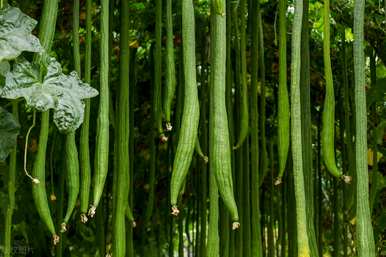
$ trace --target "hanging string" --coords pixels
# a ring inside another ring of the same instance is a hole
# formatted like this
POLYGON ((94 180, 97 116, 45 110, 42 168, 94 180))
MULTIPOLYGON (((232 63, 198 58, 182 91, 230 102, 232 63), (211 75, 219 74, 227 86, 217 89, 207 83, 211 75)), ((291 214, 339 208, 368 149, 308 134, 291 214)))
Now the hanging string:
MULTIPOLYGON (((31 179, 33 183, 38 184, 40 183, 39 179, 32 177, 27 170, 27 153, 29 137, 30 133, 35 126, 36 122, 36 113, 34 110, 33 115, 33 120, 32 124, 28 130, 26 136, 26 138, 24 150, 24 169, 25 175, 31 179)), ((2 1, 4 0, 0 0, 2 1)))

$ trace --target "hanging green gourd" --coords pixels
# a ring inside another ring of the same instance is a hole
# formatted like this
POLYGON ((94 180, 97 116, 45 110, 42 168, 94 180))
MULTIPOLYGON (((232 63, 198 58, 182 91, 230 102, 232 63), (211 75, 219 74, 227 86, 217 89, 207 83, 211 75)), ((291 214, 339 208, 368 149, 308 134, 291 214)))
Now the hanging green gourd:
MULTIPOLYGON (((47 109, 41 116, 40 130, 38 150, 34 163, 32 172, 32 176, 40 181, 40 184, 32 184, 32 192, 36 207, 39 215, 48 228, 52 236, 53 244, 55 245, 59 242, 59 237, 56 232, 51 215, 48 203, 45 185, 45 164, 47 143, 48 139, 49 121, 49 112, 47 109)), ((56 15, 58 8, 58 0, 51 1, 47 0, 44 3, 43 14, 39 33, 39 37, 43 47, 47 52, 50 48, 52 43, 53 35, 55 32, 55 26, 51 26, 56 23, 56 15)))
POLYGON ((324 103, 322 120, 323 120, 321 140, 322 153, 325 165, 330 173, 337 178, 341 178, 347 183, 351 182, 351 177, 343 175, 342 171, 337 167, 335 159, 335 141, 334 143, 335 135, 335 103, 332 73, 330 51, 330 26, 329 22, 330 18, 330 4, 329 0, 324 0, 324 10, 323 14, 324 20, 323 45, 323 49, 324 65, 326 84, 326 93, 324 103))
POLYGON ((173 99, 175 94, 176 83, 174 49, 174 42, 173 25, 172 0, 166 0, 166 60, 166 83, 164 109, 166 124, 166 131, 172 131, 171 116, 173 99))
MULTIPOLYGON (((85 102, 84 120, 80 132, 80 147, 79 156, 81 177, 80 186, 80 218, 82 223, 86 223, 88 219, 87 216, 87 211, 89 207, 90 190, 91 182, 91 171, 90 150, 89 145, 90 123, 90 100, 86 99, 85 102)), ((86 0, 86 34, 85 53, 84 78, 86 83, 90 84, 91 80, 92 45, 92 0, 86 0)))
POLYGON ((156 0, 155 3, 155 42, 154 65, 154 77, 153 84, 154 82, 153 101, 154 99, 153 105, 153 109, 155 120, 155 128, 158 132, 161 143, 165 143, 168 139, 163 131, 162 120, 163 109, 162 111, 162 0, 156 0))
MULTIPOLYGON (((78 153, 76 144, 75 131, 71 131, 66 136, 65 147, 66 165, 66 169, 67 179, 66 181, 68 189, 68 204, 66 213, 63 221, 61 225, 61 232, 65 232, 67 229, 66 227, 69 220, 75 207, 79 192, 79 164, 78 153)), ((73 7, 73 48, 74 64, 75 70, 78 74, 80 78, 81 75, 80 45, 79 38, 79 14, 80 4, 79 0, 74 0, 73 7)))
POLYGON ((296 209, 296 222, 298 257, 310 257, 309 239, 307 229, 306 204, 304 186, 302 151, 301 111, 300 100, 300 71, 301 65, 300 61, 301 57, 301 37, 303 8, 303 0, 295 0, 295 11, 292 29, 291 65, 291 134, 293 167, 294 179, 294 185, 296 209))
POLYGON ((287 84, 287 48, 286 37, 287 31, 286 16, 287 4, 285 0, 280 0, 279 3, 279 77, 278 100, 278 144, 279 166, 279 173, 277 178, 275 182, 276 185, 281 183, 282 177, 284 173, 287 161, 288 153, 289 149, 290 125, 290 121, 289 104, 287 84))
POLYGON ((239 92, 240 98, 240 130, 239 137, 234 149, 238 149, 243 143, 246 139, 248 135, 249 131, 249 117, 248 96, 247 73, 246 45, 247 41, 246 35, 247 25, 247 4, 245 0, 241 0, 239 4, 239 8, 240 12, 239 16, 240 24, 240 28, 237 29, 240 35, 239 45, 237 47, 240 60, 240 89, 239 87, 240 93, 239 92))
POLYGON ((172 212, 173 215, 178 215, 179 211, 177 207, 177 201, 178 197, 187 175, 191 162, 197 137, 197 133, 199 122, 199 105, 196 78, 195 35, 195 30, 194 9, 192 0, 182 0, 182 27, 184 74, 184 104, 182 116, 181 127, 179 131, 179 135, 177 148, 173 165, 173 169, 170 188, 172 212))
POLYGON ((364 38, 364 26, 365 0, 355 0, 354 13, 354 61, 355 95, 355 117, 356 131, 355 135, 356 179, 356 189, 357 193, 356 210, 356 240, 358 257, 375 257, 376 255, 374 236, 371 219, 369 199, 367 152, 367 114, 366 97, 365 84, 366 86, 365 71, 364 38))
MULTIPOLYGON (((236 229, 240 226, 239 221, 239 217, 233 191, 232 171, 231 160, 231 152, 229 136, 228 120, 226 106, 226 20, 225 16, 217 14, 212 17, 213 21, 213 25, 211 45, 211 49, 212 53, 211 58, 210 100, 209 123, 209 162, 210 172, 214 173, 216 179, 219 192, 222 199, 230 214, 232 222, 232 228, 236 229)), ((223 3, 224 8, 225 10, 225 3, 223 3)))
POLYGON ((109 8, 109 0, 101 0, 101 32, 100 55, 100 87, 99 108, 97 122, 96 140, 95 159, 93 183, 93 199, 92 204, 88 212, 89 216, 94 217, 97 207, 102 196, 103 191, 108 171, 109 143, 109 83, 109 8))
POLYGON ((131 210, 128 204, 130 179, 129 147, 130 127, 130 112, 129 108, 130 104, 129 89, 129 72, 128 72, 130 63, 129 34, 129 0, 121 0, 120 34, 120 82, 118 104, 118 112, 116 141, 117 159, 116 180, 114 180, 115 193, 113 197, 114 197, 115 206, 113 216, 113 235, 114 239, 112 249, 113 247, 113 255, 117 257, 122 257, 126 256, 126 222, 125 217, 127 212, 129 214, 129 218, 133 222, 131 210))

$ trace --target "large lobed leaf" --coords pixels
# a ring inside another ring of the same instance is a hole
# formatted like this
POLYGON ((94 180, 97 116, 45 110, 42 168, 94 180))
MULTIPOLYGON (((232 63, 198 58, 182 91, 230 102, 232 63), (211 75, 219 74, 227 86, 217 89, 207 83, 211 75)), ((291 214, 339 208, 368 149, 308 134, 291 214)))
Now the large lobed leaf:
POLYGON ((23 51, 36 52, 42 52, 43 49, 38 38, 31 34, 37 23, 38 22, 20 11, 20 9, 13 7, 7 7, 7 8, 0 10, 0 63, 5 60, 10 60, 14 59, 20 55, 23 51))
POLYGON ((12 150, 16 144, 16 139, 19 132, 19 130, 20 126, 11 113, 7 112, 6 110, 1 107, 0 108, 0 161, 4 161, 12 150))
POLYGON ((0 93, 1 97, 9 99, 16 99, 21 97, 25 99, 28 106, 39 111, 46 111, 49 109, 54 109, 54 122, 60 131, 65 133, 76 130, 83 123, 84 107, 83 99, 94 97, 98 95, 98 91, 80 80, 76 72, 72 72, 68 75, 63 74, 61 66, 53 57, 46 60, 47 67, 46 72, 41 82, 40 79, 40 66, 29 63, 26 59, 18 58, 13 66, 13 69, 5 74, 6 80, 6 84, 0 93))

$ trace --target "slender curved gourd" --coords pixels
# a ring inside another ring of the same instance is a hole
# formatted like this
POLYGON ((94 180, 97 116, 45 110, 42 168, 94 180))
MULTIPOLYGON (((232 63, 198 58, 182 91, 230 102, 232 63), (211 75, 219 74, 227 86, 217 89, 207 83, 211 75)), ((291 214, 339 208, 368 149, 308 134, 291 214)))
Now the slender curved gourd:
POLYGON ((287 49, 286 38, 287 30, 286 17, 287 5, 286 0, 280 0, 279 3, 279 77, 278 100, 278 144, 279 166, 279 172, 278 177, 275 184, 281 184, 281 179, 284 173, 288 156, 289 146, 290 129, 289 128, 290 124, 289 103, 287 85, 287 49))
POLYGON ((295 11, 292 32, 291 67, 291 134, 293 166, 296 210, 297 240, 298 257, 310 257, 310 252, 308 235, 307 230, 306 203, 305 196, 303 172, 302 147, 301 115, 300 92, 301 44, 302 16, 303 16, 303 0, 295 0, 295 11))
POLYGON ((301 120, 302 128, 302 144, 304 179, 305 186, 306 204, 307 225, 309 241, 310 251, 311 256, 315 257, 319 257, 318 243, 316 239, 315 208, 315 193, 314 195, 315 187, 315 170, 313 167, 313 147, 312 132, 311 101, 310 65, 310 58, 309 39, 310 35, 309 22, 309 0, 304 0, 303 8, 302 29, 302 35, 301 50, 302 54, 301 59, 301 80, 300 84, 302 113, 301 114, 302 122, 301 120))
POLYGON ((241 82, 240 87, 240 101, 241 107, 240 116, 240 132, 238 140, 234 148, 235 149, 239 148, 243 143, 248 136, 249 128, 248 92, 247 79, 247 71, 246 48, 246 32, 247 26, 246 21, 247 5, 241 1, 240 4, 240 18, 239 16, 240 22, 240 48, 239 48, 241 72, 240 77, 241 82))
POLYGON ((102 195, 108 171, 109 141, 109 73, 109 0, 101 0, 101 32, 100 55, 100 95, 99 108, 97 122, 96 141, 94 173, 93 192, 93 200, 92 205, 89 210, 89 215, 93 217, 102 195))
MULTIPOLYGON (((67 208, 65 216, 63 221, 61 225, 61 230, 62 232, 66 231, 66 227, 68 222, 75 207, 77 199, 79 192, 79 162, 75 136, 75 132, 71 132, 66 135, 65 149, 67 176, 68 200, 67 208)), ((78 74, 81 78, 81 69, 79 33, 79 13, 80 5, 79 0, 74 0, 73 7, 73 50, 74 64, 75 70, 78 74)))
MULTIPOLYGON (((208 234, 208 238, 206 250, 207 250, 206 255, 208 257, 218 257, 220 253, 219 223, 219 195, 214 166, 212 160, 209 164, 209 215, 208 234)), ((215 28, 211 32, 211 38, 216 38, 218 33, 224 33, 224 38, 226 31, 226 19, 216 12, 216 9, 221 8, 225 8, 225 0, 213 0, 210 2, 211 8, 211 17, 210 15, 211 23, 211 28, 215 28)), ((224 86, 224 99, 225 97, 225 63, 226 61, 225 56, 226 50, 224 45, 220 50, 215 48, 217 42, 211 41, 211 48, 212 52, 215 49, 224 52, 223 64, 224 68, 223 78, 224 86)), ((211 75, 210 87, 210 91, 212 92, 213 80, 213 72, 211 75)), ((211 63, 213 66, 214 57, 211 57, 211 63)), ((212 141, 209 145, 211 152, 212 148, 212 141)), ((213 135, 210 128, 210 136, 214 136, 213 135)), ((212 114, 210 112, 210 120, 212 114)))
POLYGON ((115 189, 114 199, 115 203, 113 222, 113 255, 117 257, 126 257, 126 232, 125 215, 129 207, 128 203, 130 182, 129 144, 130 134, 130 114, 129 103, 130 99, 129 94, 129 64, 130 60, 129 37, 129 0, 121 0, 120 37, 120 82, 118 103, 117 136, 116 144, 117 152, 117 165, 116 174, 117 178, 114 182, 113 186, 115 189))
MULTIPOLYGON (((211 43, 211 66, 210 89, 209 133, 209 162, 210 172, 214 173, 220 195, 225 205, 229 211, 232 222, 233 229, 239 228, 239 217, 233 191, 232 171, 231 160, 231 147, 229 139, 228 117, 226 107, 226 17, 215 13, 213 17, 211 36, 212 36, 211 43)), ((222 5, 225 10, 225 1, 223 1, 222 5)))
MULTIPOLYGON (((33 182, 32 187, 32 193, 36 208, 40 217, 48 228, 53 238, 53 245, 57 244, 59 241, 59 237, 56 233, 55 227, 52 219, 47 197, 45 182, 45 165, 49 128, 49 111, 44 111, 41 116, 40 130, 38 148, 33 167, 32 176, 41 182, 37 184, 33 182)), ((58 0, 44 0, 43 12, 40 26, 39 37, 42 47, 48 52, 51 47, 53 38, 55 33, 55 29, 58 7, 58 0)), ((35 54, 35 62, 40 62, 41 56, 35 54)))
POLYGON ((65 151, 66 173, 67 178, 66 180, 68 192, 68 199, 67 208, 65 216, 61 225, 61 232, 65 232, 67 230, 66 226, 71 216, 76 204, 79 192, 79 164, 77 147, 76 145, 75 132, 71 132, 66 135, 65 147, 65 151))
MULTIPOLYGON (((84 99, 85 103, 84 118, 82 126, 80 132, 80 156, 79 154, 80 162, 81 179, 80 186, 80 213, 81 222, 86 223, 88 219, 87 216, 87 211, 89 206, 89 202, 91 179, 91 166, 90 159, 89 138, 90 116, 90 99, 84 99)), ((85 56, 85 67, 84 78, 86 83, 90 84, 91 80, 92 42, 92 0, 86 0, 86 33, 85 56)))
POLYGON ((175 69, 174 48, 174 37, 173 30, 172 7, 172 0, 166 0, 166 59, 166 89, 165 98, 164 109, 166 124, 166 131, 172 131, 171 117, 172 105, 176 87, 175 69))
POLYGON ((179 211, 177 207, 177 199, 187 175, 191 162, 197 137, 197 133, 199 122, 199 107, 198 94, 196 80, 195 40, 195 30, 194 9, 192 0, 182 0, 182 27, 184 74, 185 83, 184 96, 184 104, 181 125, 179 132, 179 136, 177 148, 173 165, 173 171, 171 181, 171 195, 172 215, 178 215, 179 211))
POLYGON ((355 0, 354 13, 354 62, 355 88, 355 114, 356 134, 355 138, 356 168, 356 191, 357 189, 356 216, 357 220, 356 225, 356 237, 358 257, 376 257, 374 238, 369 203, 368 163, 367 165, 367 111, 365 85, 366 85, 365 74, 364 37, 364 22, 365 0, 355 0))
MULTIPOLYGON (((216 178, 215 162, 210 161, 209 166, 209 212, 208 235, 206 250, 206 257, 218 257, 220 253, 219 223, 219 193, 216 178)), ((224 107, 225 105, 225 67, 226 61, 225 57, 226 51, 225 46, 226 22, 226 18, 221 15, 221 10, 225 10, 225 0, 210 0, 211 12, 210 22, 211 28, 211 38, 216 39, 211 41, 211 52, 221 51, 223 55, 223 59, 216 61, 218 62, 222 61, 221 65, 223 65, 224 70, 222 75, 224 90, 224 107), (218 46, 218 34, 223 32, 223 43, 222 48, 215 48, 218 46)), ((209 88, 210 92, 210 107, 209 122, 211 122, 212 116, 212 109, 211 105, 212 99, 212 88, 214 84, 214 73, 219 70, 212 70, 209 88)), ((211 151, 213 146, 211 137, 213 137, 213 131, 209 128, 210 139, 209 146, 209 150, 212 158, 213 156, 211 151)), ((214 62, 216 57, 212 55, 211 58, 211 66, 214 67, 214 62)), ((196 149, 199 145, 199 141, 197 138, 196 149)), ((229 161, 231 157, 229 153, 229 161)), ((229 141, 229 135, 227 139, 229 141)), ((227 123, 227 118, 225 122, 227 123)))
POLYGON ((40 181, 39 183, 32 183, 32 193, 38 213, 41 218, 48 228, 53 237, 53 243, 56 244, 58 243, 59 239, 55 231, 55 227, 52 219, 47 197, 45 185, 45 164, 47 145, 48 140, 49 124, 49 111, 47 111, 42 113, 38 146, 38 150, 33 167, 32 176, 40 181))
POLYGON ((329 22, 330 16, 330 0, 324 0, 324 10, 323 15, 324 19, 323 52, 324 63, 324 67, 326 83, 326 93, 324 101, 323 113, 322 118, 322 124, 321 141, 322 154, 327 170, 334 176, 338 178, 342 177, 342 171, 337 167, 335 159, 335 144, 334 140, 335 138, 334 134, 335 126, 335 103, 332 72, 331 66, 330 49, 330 26, 329 22))
POLYGON ((167 142, 167 138, 163 131, 162 122, 162 62, 162 0, 156 0, 155 3, 155 44, 154 67, 154 77, 153 81, 154 85, 154 96, 153 109, 155 120, 155 125, 158 132, 161 143, 167 142))
MULTIPOLYGON (((353 128, 355 126, 353 117, 354 113, 353 112, 354 106, 353 102, 354 95, 353 91, 350 87, 349 82, 348 62, 351 55, 351 51, 348 51, 347 47, 349 44, 346 40, 346 34, 342 32, 343 36, 343 41, 346 42, 342 44, 343 60, 343 82, 343 99, 344 117, 344 121, 343 125, 345 137, 344 138, 345 149, 344 153, 346 154, 341 157, 347 160, 346 169, 349 176, 355 177, 355 151, 350 151, 347 149, 355 149, 355 143, 353 139, 355 132, 353 128)), ((355 190, 355 186, 348 186, 345 195, 345 210, 352 210, 355 203, 356 195, 355 190)))

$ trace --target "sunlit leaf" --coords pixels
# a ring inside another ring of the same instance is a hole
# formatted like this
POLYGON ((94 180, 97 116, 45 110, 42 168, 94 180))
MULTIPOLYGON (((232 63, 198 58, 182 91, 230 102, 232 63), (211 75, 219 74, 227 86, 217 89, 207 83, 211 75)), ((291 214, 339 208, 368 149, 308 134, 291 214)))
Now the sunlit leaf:
POLYGON ((53 58, 48 58, 46 73, 41 82, 40 79, 40 70, 38 66, 30 63, 27 60, 19 58, 15 63, 12 70, 6 73, 6 84, 1 93, 0 96, 4 98, 11 99, 24 98, 28 106, 39 111, 46 111, 50 109, 54 109, 54 121, 60 131, 63 132, 75 131, 80 126, 83 121, 84 105, 82 101, 84 99, 94 97, 98 94, 98 91, 80 80, 76 72, 72 72, 68 75, 63 74, 60 63, 53 58))
POLYGON ((345 28, 345 40, 347 43, 355 41, 354 40, 354 36, 352 32, 352 29, 350 28, 345 28))
POLYGON ((0 10, 0 62, 6 60, 10 60, 14 59, 20 55, 23 51, 36 52, 41 52, 43 49, 38 38, 31 34, 37 23, 38 22, 20 11, 20 9, 13 7, 10 7, 0 10))

